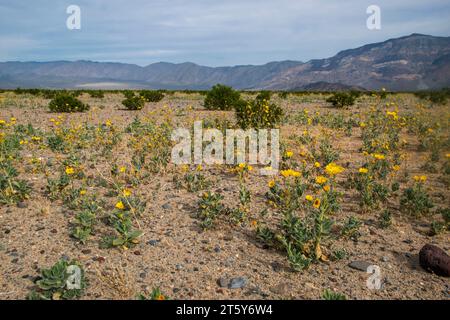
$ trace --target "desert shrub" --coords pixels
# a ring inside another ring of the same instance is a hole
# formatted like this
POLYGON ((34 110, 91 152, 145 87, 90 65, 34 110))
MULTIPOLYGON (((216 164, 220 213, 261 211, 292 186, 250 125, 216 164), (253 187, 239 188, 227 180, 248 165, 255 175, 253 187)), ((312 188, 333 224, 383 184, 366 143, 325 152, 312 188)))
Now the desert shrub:
POLYGON ((240 93, 225 85, 217 84, 208 92, 205 98, 204 103, 204 107, 209 110, 230 110, 234 108, 241 103, 240 97, 240 93))
POLYGON ((65 94, 60 94, 53 98, 50 102, 48 106, 51 112, 83 112, 89 110, 90 106, 81 102, 81 101, 77 99, 72 95, 63 93, 65 94))
POLYGON ((161 91, 143 90, 139 93, 141 97, 145 99, 145 101, 150 102, 157 102, 161 101, 164 97, 164 95, 161 91))
POLYGON ((88 91, 88 92, 90 96, 90 97, 95 98, 104 98, 104 92, 100 90, 92 90, 88 91))
POLYGON ((133 95, 132 97, 128 97, 124 100, 122 102, 126 109, 131 110, 140 110, 144 107, 145 101, 145 99, 141 96, 135 96, 133 95))
POLYGON ((210 192, 205 192, 200 200, 198 204, 199 204, 200 211, 198 212, 198 216, 201 220, 201 227, 204 229, 209 229, 213 227, 217 218, 223 213, 225 208, 223 204, 222 205, 223 196, 219 194, 210 192))
POLYGON ((343 108, 345 107, 354 105, 356 98, 356 96, 350 93, 342 92, 337 92, 327 99, 326 98, 326 102, 331 103, 334 107, 343 108))
POLYGON ((405 190, 400 200, 400 210, 403 212, 413 216, 421 216, 419 215, 427 214, 430 210, 434 206, 429 196, 425 190, 421 182, 416 182, 413 186, 406 189, 405 190))
POLYGON ((327 289, 323 292, 322 297, 322 299, 325 300, 347 300, 346 296, 345 295, 340 293, 334 292, 328 289, 327 289))
POLYGON ((237 121, 239 126, 244 129, 249 128, 271 128, 277 125, 281 122, 283 114, 282 108, 274 103, 270 103, 270 101, 265 99, 256 99, 252 101, 241 101, 236 107, 236 113, 237 121))
POLYGON ((28 198, 31 191, 31 188, 28 183, 24 180, 18 179, 18 172, 16 168, 14 168, 11 162, 7 160, 8 161, 1 161, 0 164, 0 204, 9 204, 22 201, 28 198))
POLYGON ((415 93, 415 96, 422 100, 427 100, 434 104, 445 104, 449 98, 450 96, 450 90, 449 88, 445 88, 440 90, 434 91, 420 91, 415 93))
POLYGON ((289 92, 285 91, 278 93, 278 96, 282 99, 287 99, 289 95, 289 92))
POLYGON ((28 295, 28 299, 33 300, 50 300, 73 299, 81 296, 86 285, 83 268, 75 261, 69 262, 65 260, 60 260, 55 265, 48 269, 43 269, 40 278, 36 281, 37 289, 35 289, 28 295))
POLYGON ((255 99, 258 100, 267 100, 267 101, 271 99, 271 92, 269 91, 261 91, 256 97, 255 99))

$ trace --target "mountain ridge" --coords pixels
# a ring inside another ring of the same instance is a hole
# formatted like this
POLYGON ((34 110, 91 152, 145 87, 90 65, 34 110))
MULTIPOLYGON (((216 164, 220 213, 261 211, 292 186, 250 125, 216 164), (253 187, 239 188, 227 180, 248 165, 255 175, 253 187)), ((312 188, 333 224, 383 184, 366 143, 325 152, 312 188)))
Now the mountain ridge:
POLYGON ((240 89, 296 90, 317 84, 324 88, 328 82, 331 88, 348 87, 360 87, 370 90, 386 87, 390 90, 407 90, 430 89, 450 86, 450 37, 437 37, 415 33, 410 35, 339 51, 336 55, 322 59, 313 59, 306 62, 292 60, 274 61, 261 65, 244 65, 213 67, 200 65, 192 62, 174 63, 161 61, 142 66, 134 64, 114 62, 99 62, 87 60, 69 61, 65 60, 41 62, 31 61, 22 62, 18 61, 0 62, 0 88, 31 87, 63 88, 96 87, 101 83, 126 88, 184 89, 207 89, 218 82, 240 89))

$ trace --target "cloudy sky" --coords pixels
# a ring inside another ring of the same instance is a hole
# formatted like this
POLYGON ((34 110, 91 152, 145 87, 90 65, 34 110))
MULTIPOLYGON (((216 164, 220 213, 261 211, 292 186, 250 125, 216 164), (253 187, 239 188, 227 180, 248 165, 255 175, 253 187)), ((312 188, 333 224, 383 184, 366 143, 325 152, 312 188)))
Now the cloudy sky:
POLYGON ((450 0, 270 0, 98 0, 94 1, 82 0, 0 0, 0 61, 17 61, 86 60, 123 62, 144 65, 159 61, 178 62, 189 61, 204 65, 215 66, 246 64, 260 64, 277 60, 306 60, 332 56, 341 50, 414 33, 421 33, 439 36, 450 36, 450 0), (66 27, 67 7, 73 4, 81 8, 81 30, 70 30, 66 27), (367 7, 374 4, 381 8, 381 30, 367 30, 367 7))

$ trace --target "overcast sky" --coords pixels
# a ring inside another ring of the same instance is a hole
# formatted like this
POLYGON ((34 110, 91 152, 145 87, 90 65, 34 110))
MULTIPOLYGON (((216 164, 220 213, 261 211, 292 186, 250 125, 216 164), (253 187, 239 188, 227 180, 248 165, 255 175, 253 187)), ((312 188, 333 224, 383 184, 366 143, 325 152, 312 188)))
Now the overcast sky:
POLYGON ((289 60, 306 61, 310 59, 334 56, 338 51, 413 33, 421 33, 439 36, 450 36, 450 0, 444 0, 270 0, 95 0, 32 0, 0 0, 0 61, 17 61, 86 60, 123 62, 144 65, 160 61, 175 62, 188 61, 204 65, 215 66, 246 64, 262 64, 270 61, 289 60), (81 8, 81 30, 68 30, 66 26, 67 17, 66 8, 73 3, 81 8), (381 30, 369 31, 366 26, 367 7, 374 4, 381 8, 381 30))

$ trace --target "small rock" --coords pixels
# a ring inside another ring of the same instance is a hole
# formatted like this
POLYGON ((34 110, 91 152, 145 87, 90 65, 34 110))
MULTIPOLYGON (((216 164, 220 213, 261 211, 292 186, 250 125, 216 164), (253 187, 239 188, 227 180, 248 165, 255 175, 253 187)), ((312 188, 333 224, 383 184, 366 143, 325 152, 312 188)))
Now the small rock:
POLYGON ((275 294, 279 295, 284 296, 288 295, 292 290, 292 286, 291 284, 286 282, 282 282, 275 286, 270 288, 270 291, 275 294))
POLYGON ((170 204, 168 203, 166 203, 162 205, 162 208, 166 210, 170 210, 172 208, 170 204))
POLYGON ((86 249, 82 250, 82 253, 85 254, 90 254, 91 252, 91 250, 89 249, 86 249))
POLYGON ((139 276, 141 279, 145 279, 147 277, 147 273, 143 272, 139 274, 139 276))
POLYGON ((141 254, 142 253, 138 250, 137 250, 133 252, 134 254, 135 255, 140 256, 141 254))
POLYGON ((220 246, 216 245, 214 249, 215 252, 218 253, 222 250, 221 249, 220 246))
POLYGON ((21 201, 17 203, 17 207, 20 208, 27 208, 28 206, 25 202, 21 201))
POLYGON ((445 251, 438 247, 430 244, 426 244, 419 252, 419 261, 421 266, 426 270, 434 273, 439 276, 450 277, 450 257, 445 251))
POLYGON ((94 257, 93 260, 97 262, 102 263, 106 260, 105 259, 104 257, 94 257))
POLYGON ((181 264, 177 264, 176 267, 177 270, 179 270, 183 269, 183 266, 181 264))
POLYGON ((217 282, 219 286, 225 288, 226 286, 227 288, 230 282, 227 278, 223 277, 222 277, 220 278, 219 278, 217 282))
POLYGON ((148 243, 148 244, 152 246, 156 246, 158 244, 159 240, 157 240, 151 239, 153 240, 149 240, 148 243))
POLYGON ((278 263, 280 262, 275 261, 271 263, 271 268, 272 266, 273 271, 278 272, 280 272, 281 271, 283 267, 282 264, 278 263))
POLYGON ((371 265, 373 264, 365 261, 353 261, 347 265, 353 269, 359 270, 365 272, 367 272, 367 268, 371 265))
POLYGON ((57 232, 57 230, 56 229, 52 229, 50 232, 54 234, 58 233, 57 232))
POLYGON ((412 244, 413 242, 413 240, 409 239, 407 239, 403 241, 404 243, 408 244, 412 244))
POLYGON ((390 259, 386 256, 383 256, 381 260, 384 262, 388 262, 389 260, 390 259))
POLYGON ((228 287, 231 289, 236 289, 241 288, 245 286, 247 282, 247 279, 243 277, 236 277, 238 278, 233 278, 231 279, 228 287))

